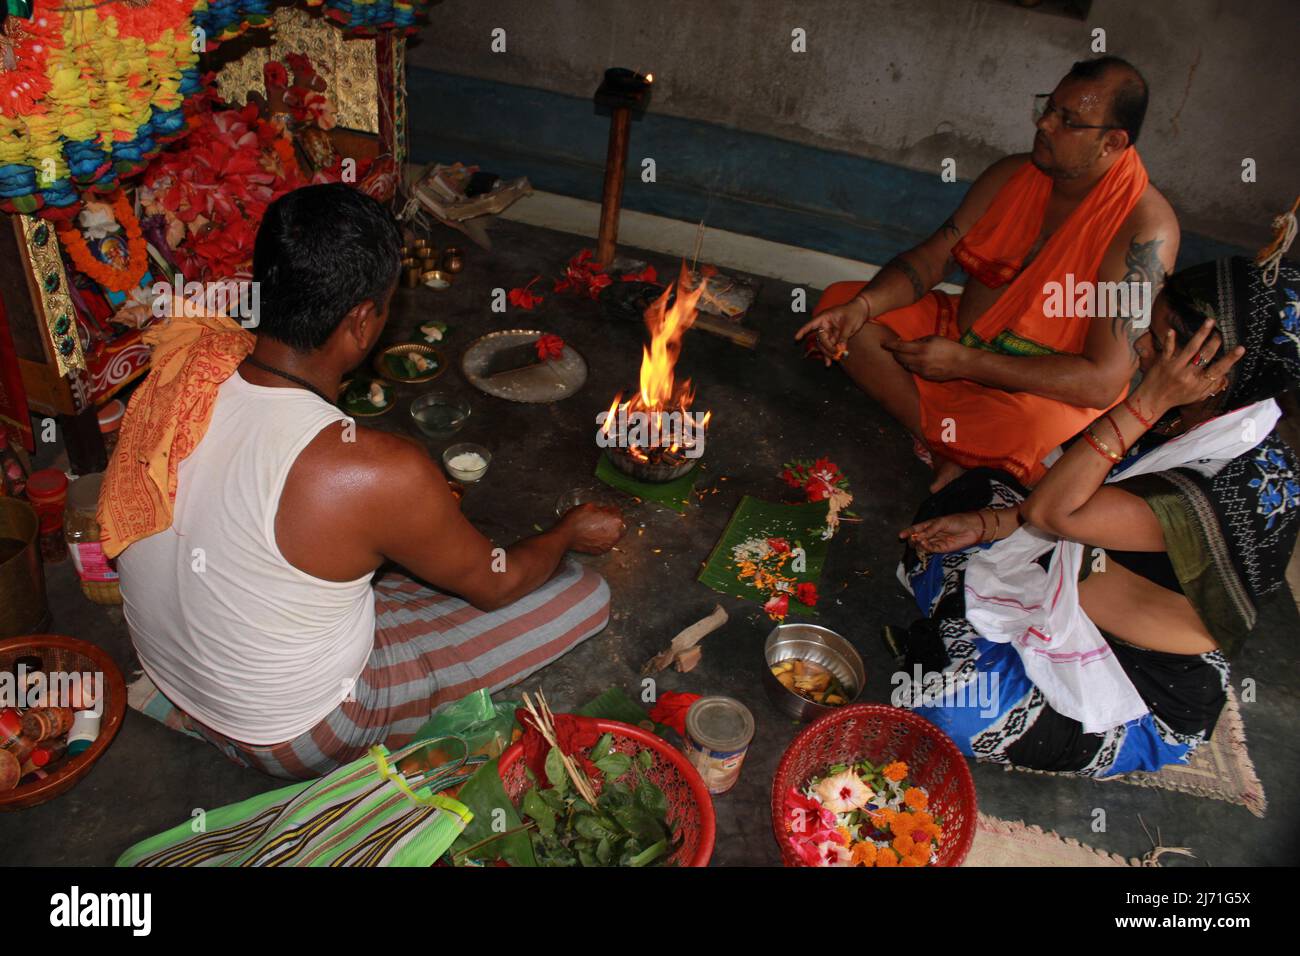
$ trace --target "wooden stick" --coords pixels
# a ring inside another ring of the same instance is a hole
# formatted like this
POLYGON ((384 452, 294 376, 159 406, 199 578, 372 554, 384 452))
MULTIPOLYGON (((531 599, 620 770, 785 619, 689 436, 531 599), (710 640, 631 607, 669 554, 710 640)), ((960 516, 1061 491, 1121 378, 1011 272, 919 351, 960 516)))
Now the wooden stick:
POLYGON ((698 313, 691 327, 729 340, 734 343, 753 350, 759 341, 759 333, 755 330, 746 327, 737 322, 704 313, 698 313))
MULTIPOLYGON (((704 222, 702 219, 698 225, 696 238, 692 260, 692 266, 691 271, 696 273, 705 233, 704 228, 704 222)), ((700 282, 706 281, 704 276, 700 276, 700 282)))
POLYGON ((546 741, 559 752, 566 772, 581 796, 590 804, 594 806, 597 799, 591 784, 581 769, 560 747, 554 729, 553 715, 542 694, 539 690, 538 697, 541 712, 526 692, 522 695, 525 707, 533 718, 537 729, 546 741))

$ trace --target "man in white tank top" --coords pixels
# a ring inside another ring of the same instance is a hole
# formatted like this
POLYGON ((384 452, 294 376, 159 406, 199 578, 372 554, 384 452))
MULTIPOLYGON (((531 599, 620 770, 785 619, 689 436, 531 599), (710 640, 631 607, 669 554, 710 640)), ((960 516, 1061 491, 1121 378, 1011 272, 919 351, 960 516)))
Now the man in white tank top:
POLYGON ((333 184, 300 189, 271 204, 259 229, 253 263, 260 302, 255 349, 219 390, 208 431, 180 466, 172 527, 128 546, 118 559, 126 616, 141 664, 160 690, 205 734, 235 759, 293 777, 321 772, 379 742, 399 743, 437 706, 472 690, 515 681, 605 625, 609 591, 599 576, 565 559, 568 551, 604 554, 625 530, 617 510, 585 506, 572 510, 551 530, 517 542, 494 562, 493 544, 466 520, 442 473, 423 447, 403 437, 357 426, 332 404, 343 376, 366 360, 384 329, 399 270, 400 229, 383 206, 349 186, 333 184), (375 570, 388 559, 411 571, 411 577, 370 584, 375 570))

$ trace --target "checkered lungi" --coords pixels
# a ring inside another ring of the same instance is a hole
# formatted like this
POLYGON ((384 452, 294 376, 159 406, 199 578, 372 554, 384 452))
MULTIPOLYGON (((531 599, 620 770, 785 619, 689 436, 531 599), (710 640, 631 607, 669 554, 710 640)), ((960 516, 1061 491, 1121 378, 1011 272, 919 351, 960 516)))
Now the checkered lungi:
POLYGON ((609 617, 609 587, 600 575, 567 557, 549 582, 509 606, 490 612, 480 611, 463 600, 438 592, 400 573, 387 573, 375 583, 376 609, 375 643, 369 659, 348 698, 314 727, 290 741, 270 746, 254 746, 231 740, 187 716, 187 723, 234 761, 283 778, 307 778, 322 775, 363 755, 373 744, 382 743, 392 749, 408 742, 436 709, 481 688, 496 691, 527 677, 605 627, 609 617))

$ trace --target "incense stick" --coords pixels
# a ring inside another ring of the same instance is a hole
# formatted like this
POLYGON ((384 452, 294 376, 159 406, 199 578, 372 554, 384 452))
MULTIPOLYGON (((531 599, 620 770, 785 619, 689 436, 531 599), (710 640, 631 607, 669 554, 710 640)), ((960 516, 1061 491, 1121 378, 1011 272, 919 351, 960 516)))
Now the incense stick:
POLYGON ((597 799, 593 787, 583 771, 559 746, 554 727, 554 717, 542 692, 538 691, 536 707, 526 691, 522 696, 525 707, 533 719, 536 728, 550 746, 559 752, 565 770, 580 795, 585 800, 594 807, 597 799))
POLYGON ((692 261, 692 272, 696 272, 704 238, 704 219, 698 223, 697 232, 692 261))

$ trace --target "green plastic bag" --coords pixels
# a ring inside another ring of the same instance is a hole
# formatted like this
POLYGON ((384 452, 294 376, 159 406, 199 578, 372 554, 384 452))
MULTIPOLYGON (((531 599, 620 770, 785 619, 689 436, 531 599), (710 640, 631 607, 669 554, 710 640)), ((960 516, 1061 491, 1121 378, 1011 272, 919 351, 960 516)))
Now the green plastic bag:
MULTIPOLYGON (((116 866, 430 866, 441 857, 473 816, 463 803, 436 792, 463 782, 479 764, 462 745, 458 758, 429 774, 402 775, 395 766, 417 749, 409 745, 391 754, 382 746, 373 747, 369 754, 319 779, 292 785, 211 811, 133 846, 118 859, 116 866)), ((455 744, 440 740, 445 749, 454 749, 455 744)))

